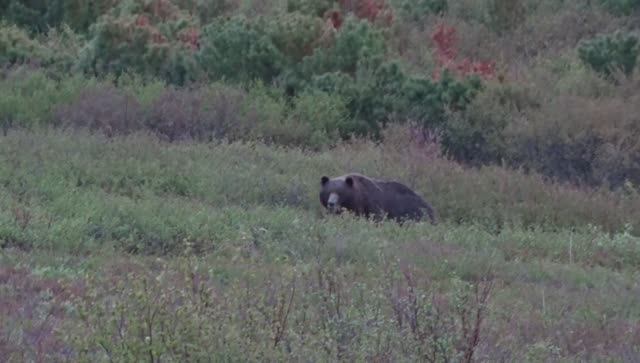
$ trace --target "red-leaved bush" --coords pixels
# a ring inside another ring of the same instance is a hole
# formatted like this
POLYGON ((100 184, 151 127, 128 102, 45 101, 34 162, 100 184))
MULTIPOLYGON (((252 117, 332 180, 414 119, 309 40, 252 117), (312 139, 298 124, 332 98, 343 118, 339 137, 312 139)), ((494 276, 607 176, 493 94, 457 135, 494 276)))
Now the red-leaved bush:
POLYGON ((437 79, 440 77, 441 72, 445 69, 456 75, 464 77, 471 75, 477 75, 485 79, 489 79, 495 77, 495 63, 490 61, 489 62, 475 61, 465 58, 461 61, 457 60, 457 32, 455 28, 441 23, 432 34, 431 39, 436 46, 434 51, 436 58, 436 68, 432 76, 437 79))

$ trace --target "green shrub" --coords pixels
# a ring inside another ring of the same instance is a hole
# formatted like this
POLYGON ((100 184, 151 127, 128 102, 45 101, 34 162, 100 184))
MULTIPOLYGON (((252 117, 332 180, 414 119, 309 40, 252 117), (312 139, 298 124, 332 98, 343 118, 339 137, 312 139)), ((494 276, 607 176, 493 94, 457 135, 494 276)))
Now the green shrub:
POLYGON ((283 64, 283 55, 273 43, 267 34, 254 23, 243 16, 239 15, 227 20, 217 20, 203 29, 201 44, 201 48, 197 56, 199 63, 204 71, 214 80, 223 79, 240 82, 247 82, 259 79, 269 82, 281 72, 283 64))
POLYGON ((102 15, 107 13, 117 3, 112 0, 95 0, 90 2, 82 0, 57 0, 63 2, 63 6, 64 16, 63 21, 76 32, 86 33, 90 28, 98 19, 102 15))
POLYGON ((94 79, 87 79, 79 75, 66 78, 61 81, 57 81, 47 76, 43 70, 30 71, 26 69, 19 69, 14 71, 5 79, 0 82, 0 121, 18 126, 29 127, 37 125, 46 125, 50 123, 53 110, 57 105, 74 100, 85 88, 95 83, 94 79))
POLYGON ((521 119, 525 113, 539 108, 539 101, 529 88, 522 86, 494 82, 490 82, 480 90, 475 98, 469 99, 467 106, 459 110, 447 112, 446 122, 441 125, 442 146, 446 154, 463 163, 477 166, 503 162, 509 158, 508 147, 511 141, 507 134, 507 129, 521 119))
POLYGON ((93 1, 73 0, 54 0, 43 2, 44 1, 22 0, 5 0, 4 3, 0 2, 0 12, 6 21, 16 24, 27 29, 33 33, 47 33, 50 29, 65 24, 71 28, 75 32, 85 33, 94 22, 102 15, 108 12, 117 2, 110 0, 97 0, 93 1))
POLYGON ((598 36, 592 39, 581 42, 578 48, 578 55, 582 61, 596 71, 606 76, 611 76, 613 72, 619 69, 627 76, 633 73, 640 50, 637 37, 632 34, 616 31, 615 33, 598 36))
POLYGON ((207 24, 211 22, 215 19, 228 13, 234 10, 239 6, 238 2, 231 0, 174 0, 173 2, 182 9, 196 15, 199 19, 200 24, 207 24))
MULTIPOLYGON (((363 90, 362 85, 351 77, 341 72, 333 72, 315 76, 305 87, 306 92, 312 92, 316 91, 339 96, 346 104, 350 120, 349 124, 344 125, 343 133, 348 134, 365 135, 372 132, 377 133, 380 129, 380 125, 377 124, 377 120, 364 118, 361 113, 363 105, 366 101, 361 94, 363 90)), ((373 109, 367 109, 363 111, 369 112, 374 110, 373 109)))
POLYGON ((511 30, 523 23, 526 17, 526 9, 524 0, 488 0, 487 5, 487 11, 486 22, 491 29, 500 33, 511 30))
POLYGON ((286 13, 278 14, 272 17, 260 19, 263 24, 259 27, 265 29, 271 40, 283 56, 287 58, 288 62, 287 66, 291 67, 302 61, 303 58, 312 54, 323 29, 324 24, 321 18, 308 15, 297 11, 286 13))
POLYGON ((440 14, 446 12, 448 9, 448 0, 394 0, 390 1, 399 12, 403 19, 405 19, 417 22, 423 21, 427 15, 434 14, 440 14))
POLYGON ((49 58, 49 54, 44 46, 38 42, 30 38, 28 34, 22 29, 15 25, 8 25, 4 23, 0 23, 0 64, 7 66, 14 64, 21 64, 29 62, 41 62, 45 61, 49 58))
POLYGON ((322 17, 326 12, 334 6, 335 0, 286 0, 286 8, 288 12, 302 12, 302 13, 318 17, 322 17))
POLYGON ((124 2, 113 8, 93 25, 90 34, 91 38, 82 51, 79 61, 79 66, 86 71, 98 75, 112 74, 119 75, 126 72, 131 72, 149 76, 160 77, 170 83, 181 85, 197 79, 199 75, 199 68, 195 58, 197 39, 193 35, 197 33, 197 24, 193 22, 189 16, 183 13, 176 6, 157 12, 155 7, 145 7, 143 0, 135 0, 130 2, 124 2))
POLYGON ((323 47, 316 49, 312 56, 305 58, 303 68, 307 74, 320 74, 339 71, 349 74, 354 75, 359 68, 364 67, 374 69, 381 64, 387 53, 385 41, 381 30, 377 29, 369 22, 350 15, 345 20, 340 30, 336 33, 335 38, 329 46, 323 47))
POLYGON ((599 0, 601 6, 614 14, 619 15, 626 15, 626 16, 630 15, 640 7, 640 0, 599 0))
POLYGON ((162 79, 146 77, 138 74, 124 73, 114 80, 115 85, 124 92, 134 96, 140 104, 146 107, 150 105, 155 100, 165 91, 168 86, 162 79))
POLYGON ((40 35, 37 39, 32 38, 17 26, 0 24, 0 64, 7 68, 25 64, 44 70, 47 74, 59 80, 67 76, 70 71, 74 71, 74 67, 82 44, 79 36, 66 26, 50 29, 48 33, 40 35))
POLYGON ((485 91, 472 101, 465 110, 453 113, 447 120, 443 127, 442 144, 445 152, 459 161, 473 165, 482 165, 501 161, 505 157, 506 145, 504 130, 511 121, 511 117, 515 117, 515 112, 511 109, 502 105, 495 99, 498 92, 485 91))
POLYGON ((54 0, 45 2, 29 0, 10 0, 5 4, 0 4, 0 9, 5 19, 11 23, 15 24, 27 29, 33 33, 46 32, 49 27, 54 27, 60 24, 64 17, 64 0, 54 0))
POLYGON ((328 93, 315 90, 309 90, 298 94, 293 100, 292 110, 288 116, 292 124, 305 125, 309 128, 309 133, 295 143, 299 146, 315 149, 323 149, 336 144, 340 139, 340 137, 347 138, 354 130, 354 126, 351 120, 348 116, 348 111, 344 100, 338 95, 328 93))
POLYGON ((350 117, 354 119, 353 125, 355 134, 360 135, 369 134, 374 137, 379 137, 380 130, 389 122, 402 122, 410 119, 419 122, 422 127, 432 129, 444 127, 446 109, 461 110, 474 98, 476 93, 482 86, 481 82, 475 77, 459 80, 454 79, 447 71, 440 80, 436 81, 426 78, 406 75, 397 62, 387 62, 374 69, 361 68, 353 78, 341 72, 328 73, 314 77, 309 87, 319 89, 325 92, 337 94, 347 101, 350 117))

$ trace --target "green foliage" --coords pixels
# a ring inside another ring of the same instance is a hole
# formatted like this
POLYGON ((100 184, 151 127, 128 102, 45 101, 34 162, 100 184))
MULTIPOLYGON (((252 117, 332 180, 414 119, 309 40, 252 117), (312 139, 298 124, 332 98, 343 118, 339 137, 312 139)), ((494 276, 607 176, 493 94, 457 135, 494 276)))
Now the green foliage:
POLYGON ((38 42, 30 38, 27 33, 16 25, 8 25, 4 23, 0 23, 0 64, 7 65, 11 65, 16 63, 20 64, 32 61, 41 61, 46 59, 48 55, 45 48, 38 42))
MULTIPOLYGON (((441 134, 444 151, 458 161, 476 165, 502 161, 573 181, 621 186, 638 180, 634 145, 625 140, 631 124, 621 115, 603 117, 612 125, 576 135, 553 135, 553 123, 536 114, 542 106, 546 119, 563 119, 561 107, 551 101, 568 93, 585 99, 580 102, 604 105, 619 97, 624 109, 631 108, 629 94, 634 94, 633 76, 639 49, 634 29, 579 42, 585 35, 604 29, 620 28, 625 20, 604 13, 587 1, 571 4, 551 0, 542 2, 491 0, 434 0, 382 2, 372 1, 345 2, 293 0, 285 2, 258 2, 242 5, 230 0, 103 0, 91 2, 61 0, 45 3, 22 0, 0 1, 4 22, 0 29, 0 61, 3 69, 24 63, 42 69, 42 91, 13 92, 20 87, 8 80, 0 86, 7 96, 2 103, 2 125, 47 125, 60 123, 60 116, 68 111, 69 117, 105 107, 98 99, 79 101, 53 95, 70 73, 81 72, 115 84, 111 101, 126 91, 138 99, 144 115, 135 125, 169 140, 253 140, 318 149, 335 143, 336 137, 371 136, 379 140, 384 126, 409 120, 441 134), (484 94, 481 101, 473 101, 486 82, 474 77, 458 78, 455 74, 475 73, 482 64, 497 64, 505 70, 497 75, 505 88, 514 87, 513 68, 516 64, 536 95, 536 106, 513 109, 484 94), (434 49, 425 32, 433 13, 445 13, 455 32, 435 54, 437 64, 453 70, 439 77, 428 61, 416 66, 416 59, 434 58, 434 49), (387 28, 374 21, 381 6, 388 10, 388 4, 398 11, 397 26, 387 28), (133 91, 120 80, 132 75, 154 86, 133 91), (210 88, 215 95, 209 102, 202 93, 208 81, 229 80, 225 90, 217 85, 210 88), (616 67, 628 75, 626 83, 605 81, 598 74, 610 76, 616 67), (536 23, 545 31, 532 40, 527 34, 536 23), (553 69, 541 70, 531 60, 533 55, 553 69), (267 84, 261 92, 251 88, 256 80, 267 84), (201 83, 193 94, 179 87, 201 83), (578 66, 570 49, 578 42, 578 66), (148 114, 154 109, 165 109, 150 121, 148 114), (76 114, 59 103, 86 110, 76 114), (165 89, 165 84, 178 87, 173 94, 165 89), (326 18, 335 9, 340 19, 326 18), (549 57, 562 49, 564 57, 549 57), (458 64, 441 65, 454 58, 458 64)), ((635 3, 606 1, 605 6, 630 14, 635 3)), ((578 133, 580 122, 568 119, 570 133, 578 133)), ((123 120, 110 119, 117 135, 123 120)), ((91 116, 74 118, 93 120, 91 116)))
POLYGON ((503 160, 506 155, 506 137, 504 132, 512 117, 516 117, 516 109, 503 103, 512 98, 509 88, 493 87, 481 92, 479 96, 471 101, 467 108, 462 111, 454 112, 448 119, 444 127, 442 144, 446 153, 452 156, 457 160, 461 160, 476 165, 488 164, 503 160))
POLYGON ((13 24, 18 25, 27 29, 32 33, 47 33, 50 28, 55 28, 65 24, 76 32, 85 33, 89 28, 101 15, 106 13, 115 5, 120 1, 110 0, 97 0, 93 1, 73 0, 54 0, 45 2, 28 0, 5 0, 4 3, 0 2, 0 12, 5 20, 13 24))
POLYGON ((87 87, 96 82, 91 79, 87 79, 81 76, 68 77, 61 81, 56 81, 47 76, 44 71, 32 71, 18 69, 11 73, 8 78, 0 82, 0 120, 5 125, 9 124, 26 127, 37 125, 50 125, 52 113, 57 105, 73 100, 87 87))
POLYGON ((278 75, 282 69, 283 56, 278 49, 260 27, 243 16, 235 16, 227 20, 218 20, 207 26, 203 30, 200 50, 197 57, 200 65, 211 79, 225 79, 240 82, 247 82, 257 79, 269 81, 278 75))
POLYGON ((463 107, 473 96, 480 83, 476 80, 456 81, 447 74, 437 81, 407 75, 397 62, 386 61, 387 51, 382 33, 366 21, 348 17, 340 30, 336 35, 333 44, 327 48, 319 48, 311 57, 305 58, 303 68, 307 74, 314 74, 308 87, 320 89, 325 92, 338 94, 347 101, 351 117, 358 122, 353 124, 355 133, 360 135, 367 134, 378 135, 381 127, 392 118, 400 120, 411 118, 423 122, 425 126, 434 127, 444 122, 444 107, 463 107))
POLYGON ((335 38, 329 46, 316 49, 313 55, 305 59, 304 70, 309 74, 320 74, 334 72, 342 72, 353 75, 358 69, 363 67, 375 69, 383 61, 387 51, 384 38, 382 32, 366 20, 359 19, 353 16, 348 16, 345 20, 339 32, 335 33, 335 38))
POLYGON ((194 56, 196 45, 191 36, 197 30, 193 29, 197 24, 189 17, 174 7, 167 9, 151 7, 146 9, 142 0, 134 0, 122 3, 100 18, 90 31, 91 39, 82 51, 79 64, 82 69, 97 75, 112 74, 119 75, 125 72, 132 72, 144 75, 160 77, 171 83, 181 85, 197 79, 199 69, 194 56))
POLYGON ((395 0, 391 2, 401 15, 403 19, 419 22, 423 20, 427 16, 431 14, 440 14, 446 12, 448 9, 448 0, 395 0))
POLYGON ((288 67, 294 66, 300 62, 305 57, 311 55, 321 35, 324 24, 320 18, 297 12, 292 12, 279 14, 273 17, 260 19, 265 24, 260 27, 265 29, 271 40, 283 56, 287 58, 289 62, 288 67))
POLYGON ((348 114, 347 106, 342 98, 338 95, 331 94, 315 90, 301 92, 293 99, 293 106, 289 116, 293 125, 307 125, 310 129, 310 134, 297 141, 297 145, 311 147, 309 148, 323 149, 338 142, 340 137, 345 138, 349 137, 354 130, 348 114))
POLYGON ((521 85, 514 85, 490 82, 464 109, 450 112, 447 121, 443 126, 443 135, 442 145, 446 152, 457 160, 467 162, 473 165, 485 165, 493 163, 501 163, 513 156, 509 152, 513 134, 509 134, 514 124, 524 117, 524 113, 539 108, 538 99, 530 93, 530 89, 521 85))
POLYGON ((611 76, 612 72, 619 70, 628 76, 632 74, 637 62, 638 55, 640 54, 640 47, 638 43, 638 38, 632 34, 617 31, 613 34, 601 35, 592 39, 583 41, 578 48, 578 55, 582 61, 596 71, 606 76, 611 76))
POLYGON ((63 26, 50 30, 47 34, 35 39, 30 37, 22 30, 14 25, 6 25, 0 24, 0 63, 9 68, 15 66, 27 64, 43 70, 49 75, 57 78, 63 76, 65 73, 73 70, 80 50, 81 44, 79 36, 72 31, 69 27, 63 26))
POLYGON ((2 11, 4 19, 12 23, 25 28, 33 33, 46 32, 49 27, 54 27, 60 24, 64 16, 64 0, 54 0, 45 2, 34 0, 9 0, 7 4, 0 4, 0 11, 2 11))
POLYGON ((501 34, 510 31, 519 26, 523 23, 526 17, 526 7, 525 0, 484 0, 483 5, 484 15, 482 21, 491 29, 496 32, 501 34))
POLYGON ((76 32, 86 33, 89 29, 98 19, 102 15, 108 13, 111 8, 120 1, 108 0, 96 0, 92 1, 76 0, 60 0, 63 4, 64 18, 64 22, 76 32))
POLYGON ((349 117, 351 120, 348 125, 343 125, 343 134, 365 135, 369 133, 379 133, 380 127, 376 119, 366 119, 366 113, 373 113, 380 109, 371 103, 367 97, 361 93, 367 91, 366 85, 364 86, 359 82, 346 74, 339 72, 332 72, 314 76, 308 86, 308 90, 318 90, 327 94, 337 95, 343 99, 348 107, 349 117), (374 106, 374 108, 365 108, 368 106, 374 106))
POLYGON ((640 7, 640 0, 599 0, 600 4, 606 9, 611 12, 617 15, 626 15, 626 16, 630 15, 640 7))
POLYGON ((173 2, 182 9, 199 17, 200 24, 207 24, 213 21, 217 18, 229 13, 238 6, 237 2, 233 0, 177 0, 173 2))
POLYGON ((331 9, 334 5, 335 1, 333 0, 286 0, 286 8, 288 12, 301 12, 312 16, 321 17, 325 14, 327 10, 331 9))
POLYGON ((464 79, 460 81, 454 79, 446 72, 439 81, 433 81, 427 78, 407 76, 396 62, 388 62, 373 70, 361 69, 353 79, 345 74, 336 72, 314 77, 311 87, 317 88, 327 92, 341 95, 343 99, 348 100, 348 105, 351 117, 360 122, 355 124, 357 135, 370 134, 377 137, 381 129, 387 122, 412 120, 417 121, 425 128, 441 128, 445 121, 445 112, 447 108, 458 110, 463 109, 481 87, 481 83, 475 78, 464 79))

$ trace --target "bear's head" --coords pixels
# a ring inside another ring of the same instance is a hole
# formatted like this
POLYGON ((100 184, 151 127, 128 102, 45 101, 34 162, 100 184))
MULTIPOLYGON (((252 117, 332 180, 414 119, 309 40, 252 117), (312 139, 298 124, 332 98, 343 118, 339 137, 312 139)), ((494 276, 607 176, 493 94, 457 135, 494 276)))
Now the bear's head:
POLYGON ((331 178, 324 176, 321 179, 321 189, 319 195, 321 203, 330 213, 339 214, 345 209, 353 211, 356 209, 357 191, 357 185, 354 177, 348 175, 343 177, 331 178))

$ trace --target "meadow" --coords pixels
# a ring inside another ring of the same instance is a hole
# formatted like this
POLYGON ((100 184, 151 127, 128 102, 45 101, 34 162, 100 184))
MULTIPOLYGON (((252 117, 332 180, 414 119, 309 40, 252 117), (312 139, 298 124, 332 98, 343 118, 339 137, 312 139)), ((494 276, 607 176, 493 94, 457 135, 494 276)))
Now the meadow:
POLYGON ((0 0, 0 362, 368 361, 375 362, 640 362, 640 75, 638 71, 640 2, 633 0, 155 0, 0 0), (377 223, 349 215, 329 216, 319 202, 320 178, 352 172, 404 182, 435 207, 439 223, 377 223))
POLYGON ((11 131, 2 140, 0 218, 3 355, 10 361, 64 361, 337 360, 419 361, 504 360, 636 360, 638 339, 640 238, 635 234, 640 206, 637 196, 616 199, 614 195, 547 183, 541 178, 508 171, 465 169, 410 139, 406 129, 389 130, 389 139, 405 140, 380 146, 370 141, 349 141, 327 152, 310 152, 255 143, 167 143, 145 133, 113 138, 76 131, 11 131), (317 199, 320 175, 356 169, 373 176, 393 176, 413 186, 437 208, 440 224, 419 223, 401 227, 390 221, 381 225, 349 216, 326 216, 317 199))

